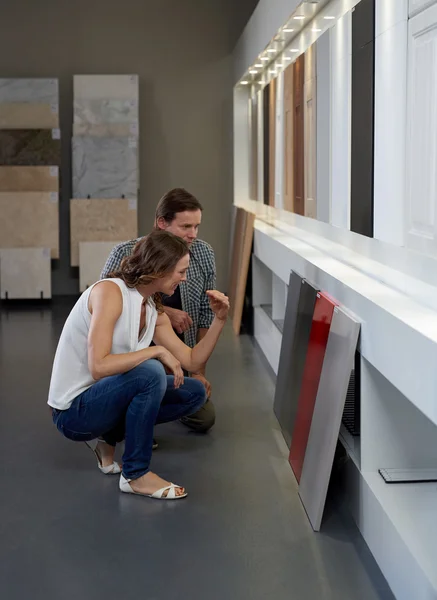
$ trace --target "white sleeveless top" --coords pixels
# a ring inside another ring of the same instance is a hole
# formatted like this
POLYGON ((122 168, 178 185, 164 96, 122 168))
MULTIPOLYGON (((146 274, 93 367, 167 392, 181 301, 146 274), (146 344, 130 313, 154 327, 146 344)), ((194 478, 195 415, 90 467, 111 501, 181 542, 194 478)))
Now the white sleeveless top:
MULTIPOLYGON (((88 288, 80 297, 73 308, 64 325, 55 356, 49 391, 48 404, 52 407, 62 410, 68 409, 76 397, 95 383, 88 367, 88 350, 87 346, 91 317, 88 307, 89 296, 93 288, 99 281, 88 288)), ((115 325, 111 353, 118 354, 131 352, 149 347, 153 339, 157 318, 157 311, 153 299, 149 298, 146 305, 146 323, 139 339, 139 329, 142 303, 144 299, 136 289, 128 288, 121 279, 113 278, 108 279, 118 285, 122 293, 123 301, 123 310, 115 325)))

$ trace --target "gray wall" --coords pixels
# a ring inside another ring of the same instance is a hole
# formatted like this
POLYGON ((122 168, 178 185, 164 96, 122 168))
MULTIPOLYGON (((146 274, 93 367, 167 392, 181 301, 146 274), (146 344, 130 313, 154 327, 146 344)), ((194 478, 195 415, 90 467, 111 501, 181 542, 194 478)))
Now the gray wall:
POLYGON ((14 0, 0 3, 0 77, 58 77, 60 81, 60 113, 63 147, 60 213, 61 259, 54 264, 52 292, 56 295, 78 293, 78 272, 69 267, 69 202, 71 191, 72 78, 72 74, 138 73, 140 80, 140 131, 141 189, 139 201, 139 233, 146 234, 152 225, 155 205, 162 194, 172 187, 183 186, 196 195, 205 207, 201 237, 212 244, 216 252, 220 289, 224 288, 226 280, 229 217, 232 198, 232 66, 230 53, 258 0, 14 0))

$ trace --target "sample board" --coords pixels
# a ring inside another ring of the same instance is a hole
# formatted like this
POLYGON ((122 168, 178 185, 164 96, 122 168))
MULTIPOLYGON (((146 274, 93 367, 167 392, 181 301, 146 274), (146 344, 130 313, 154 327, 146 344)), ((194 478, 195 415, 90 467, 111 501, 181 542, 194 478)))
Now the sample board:
POLYGON ((59 129, 4 129, 0 131, 0 165, 47 166, 59 166, 61 159, 61 145, 59 129))
POLYGON ((107 242, 98 241, 94 242, 79 242, 79 263, 80 285, 80 291, 82 292, 88 287, 100 279, 100 276, 107 259, 111 251, 117 244, 121 243, 121 241, 113 241, 107 242))
POLYGON ((320 530, 326 498, 341 422, 345 400, 357 345, 360 328, 360 322, 344 308, 336 307, 334 309, 316 401, 312 418, 311 427, 306 450, 299 487, 299 494, 313 528, 316 532, 320 530))
POLYGON ((51 271, 50 248, 14 248, 12 249, 0 249, 0 295, 2 299, 37 299, 42 298, 46 299, 51 297, 51 271))
POLYGON ((0 191, 5 192, 58 192, 59 188, 59 170, 58 166, 0 166, 0 191))
POLYGON ((8 103, 0 104, 0 129, 51 129, 59 127, 58 104, 34 103, 29 103, 23 102, 21 103, 8 103))
POLYGON ((54 105, 58 104, 59 92, 58 80, 54 78, 50 79, 40 78, 11 78, 7 79, 3 78, 0 81, 0 104, 9 103, 30 103, 54 105))

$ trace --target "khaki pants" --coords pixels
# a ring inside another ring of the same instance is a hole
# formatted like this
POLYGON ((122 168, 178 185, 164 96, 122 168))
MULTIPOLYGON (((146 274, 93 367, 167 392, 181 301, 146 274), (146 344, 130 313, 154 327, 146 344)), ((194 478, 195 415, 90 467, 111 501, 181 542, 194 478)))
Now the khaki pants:
POLYGON ((196 413, 184 417, 180 419, 181 423, 182 423, 191 429, 197 432, 204 433, 208 431, 215 423, 215 408, 210 398, 206 402, 196 413))

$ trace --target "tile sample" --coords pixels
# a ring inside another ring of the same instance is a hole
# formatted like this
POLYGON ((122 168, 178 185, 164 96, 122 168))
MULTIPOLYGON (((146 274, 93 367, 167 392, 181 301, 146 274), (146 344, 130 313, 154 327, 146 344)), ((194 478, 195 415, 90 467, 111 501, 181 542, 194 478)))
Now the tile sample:
POLYGON ((138 104, 137 100, 91 99, 93 100, 85 99, 78 100, 74 99, 74 124, 89 124, 96 125, 110 123, 123 123, 125 124, 138 123, 138 104))
POLYGON ((51 258, 59 258, 59 205, 57 192, 0 192, 0 213, 2 217, 0 221, 0 247, 7 248, 43 247, 51 249, 51 258))
POLYGON ((263 94, 263 179, 264 183, 263 196, 263 203, 269 205, 270 183, 270 92, 270 88, 271 82, 264 87, 263 94))
POLYGON ((58 104, 59 100, 58 79, 30 78, 10 78, 8 79, 0 79, 0 103, 33 103, 58 104))
POLYGON ((50 250, 47 248, 14 248, 12 249, 0 249, 0 295, 2 299, 22 299, 51 298, 51 271, 50 250))
POLYGON ((139 127, 137 123, 109 123, 97 124, 83 123, 81 124, 73 124, 73 136, 83 136, 106 137, 127 137, 129 136, 138 137, 139 133, 139 127))
POLYGON ((0 105, 0 129, 50 129, 59 127, 58 104, 51 105, 44 103, 4 103, 0 105))
POLYGON ((294 164, 293 153, 293 145, 294 141, 293 132, 294 110, 293 72, 294 68, 292 64, 284 70, 284 106, 283 110, 284 114, 284 199, 284 209, 293 212, 294 202, 293 194, 294 190, 293 177, 293 168, 294 164))
POLYGON ((311 284, 293 272, 290 277, 282 340, 274 405, 274 410, 282 430, 283 435, 289 449, 290 447, 303 375, 315 304, 318 290, 311 284))
POLYGON ((72 139, 72 163, 73 197, 78 198, 119 198, 123 196, 129 198, 136 198, 138 193, 137 138, 121 137, 108 138, 104 137, 91 137, 79 136, 72 139))
POLYGON ((308 516, 314 530, 319 532, 321 524, 336 446, 338 439, 345 400, 358 340, 360 325, 355 317, 342 308, 336 307, 333 315, 312 421, 299 488, 299 494, 308 516))
POLYGON ((298 483, 300 480, 311 424, 326 349, 335 302, 323 293, 318 293, 315 305, 310 335, 303 374, 292 438, 289 457, 289 461, 298 483))
POLYGON ((100 279, 100 276, 107 259, 114 246, 125 240, 114 241, 79 242, 79 273, 80 291, 83 292, 88 287, 100 279))
POLYGON ((61 158, 61 143, 59 130, 53 129, 24 129, 20 130, 6 129, 0 131, 0 165, 14 165, 33 166, 52 165, 59 166, 61 158))
POLYGON ((316 64, 316 52, 317 44, 312 44, 305 53, 304 99, 304 164, 305 168, 304 205, 305 216, 312 218, 317 218, 317 194, 316 190, 317 176, 317 142, 316 138, 317 118, 317 87, 316 64))
POLYGON ((269 88, 270 93, 269 96, 269 205, 275 206, 275 180, 276 158, 276 117, 277 119, 276 110, 277 86, 277 78, 271 80, 269 88))
POLYGON ((38 191, 55 192, 59 191, 59 168, 56 166, 0 166, 0 191, 5 192, 15 192, 19 191, 26 192, 38 191))
POLYGON ((305 56, 303 53, 293 64, 293 84, 294 106, 293 135, 293 181, 294 185, 293 204, 295 213, 301 215, 305 214, 304 190, 305 186, 304 142, 304 80, 305 56))
POLYGON ((138 237, 136 200, 116 198, 106 199, 97 198, 85 199, 75 199, 70 200, 70 229, 71 251, 71 266, 79 266, 79 242, 96 241, 113 241, 115 246, 116 240, 128 240, 138 237))
POLYGON ((74 87, 74 99, 103 99, 138 100, 138 83, 139 85, 138 75, 75 75, 73 83, 74 87))

